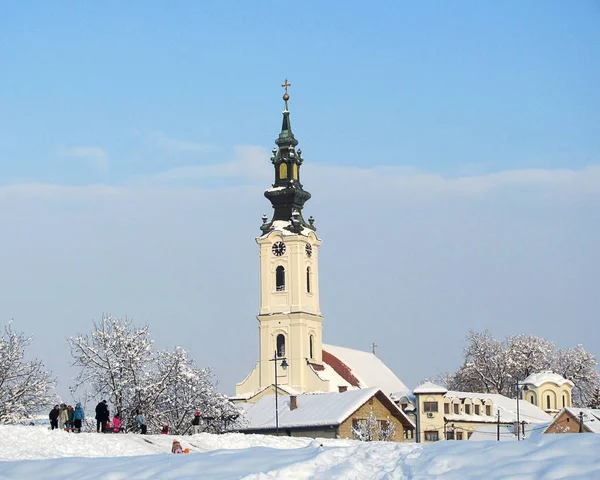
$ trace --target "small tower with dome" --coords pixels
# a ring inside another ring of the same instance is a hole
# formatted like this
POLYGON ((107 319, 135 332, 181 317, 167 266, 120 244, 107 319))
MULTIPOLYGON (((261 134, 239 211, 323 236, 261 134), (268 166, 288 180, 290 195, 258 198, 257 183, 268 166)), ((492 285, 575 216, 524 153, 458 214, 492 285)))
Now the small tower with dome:
POLYGON ((553 415, 557 413, 563 408, 572 406, 572 390, 574 386, 573 382, 552 371, 543 371, 531 374, 519 383, 522 387, 522 398, 527 401, 537 406, 548 414, 553 415))

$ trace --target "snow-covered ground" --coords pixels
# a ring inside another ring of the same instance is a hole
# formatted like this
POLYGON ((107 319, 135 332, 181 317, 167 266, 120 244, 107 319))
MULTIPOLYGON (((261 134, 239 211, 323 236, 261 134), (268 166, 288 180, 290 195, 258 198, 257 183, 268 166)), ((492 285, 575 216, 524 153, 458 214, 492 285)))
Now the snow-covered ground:
POLYGON ((21 426, 0 426, 0 479, 135 479, 155 478, 160 479, 295 479, 515 479, 600 479, 600 435, 586 434, 542 435, 523 442, 493 442, 449 441, 426 445, 385 443, 367 443, 339 440, 323 440, 238 434, 216 435, 203 434, 178 438, 191 454, 177 455, 169 454, 173 435, 68 434, 62 431, 51 432, 45 427, 21 426))

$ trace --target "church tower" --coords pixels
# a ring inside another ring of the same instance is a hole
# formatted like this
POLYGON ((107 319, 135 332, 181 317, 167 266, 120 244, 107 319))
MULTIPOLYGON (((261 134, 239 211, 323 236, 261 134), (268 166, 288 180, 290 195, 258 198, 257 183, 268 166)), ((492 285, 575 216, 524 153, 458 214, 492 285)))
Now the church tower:
POLYGON ((256 367, 245 380, 236 386, 236 395, 250 397, 275 384, 275 371, 279 387, 299 393, 329 390, 329 382, 320 378, 315 371, 323 369, 322 346, 322 318, 319 303, 318 253, 322 241, 317 237, 313 216, 305 220, 302 211, 305 203, 312 196, 303 187, 301 181, 302 151, 296 148, 298 142, 292 131, 288 103, 289 99, 287 78, 282 86, 285 90, 282 128, 273 148, 271 160, 274 170, 274 182, 264 195, 272 203, 273 213, 271 220, 265 214, 262 219, 261 234, 256 240, 259 247, 260 267, 260 309, 257 317, 259 330, 259 357, 256 367))

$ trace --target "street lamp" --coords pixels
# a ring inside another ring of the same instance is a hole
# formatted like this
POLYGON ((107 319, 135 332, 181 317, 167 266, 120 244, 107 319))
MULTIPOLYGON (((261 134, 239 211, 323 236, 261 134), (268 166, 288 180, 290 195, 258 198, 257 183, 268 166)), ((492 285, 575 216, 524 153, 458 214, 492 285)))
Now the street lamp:
POLYGON ((278 357, 275 350, 274 358, 269 360, 274 362, 274 367, 275 389, 275 402, 276 434, 278 437, 279 431, 278 406, 278 389, 277 360, 281 360, 280 366, 284 371, 288 368, 288 364, 285 357, 278 357))

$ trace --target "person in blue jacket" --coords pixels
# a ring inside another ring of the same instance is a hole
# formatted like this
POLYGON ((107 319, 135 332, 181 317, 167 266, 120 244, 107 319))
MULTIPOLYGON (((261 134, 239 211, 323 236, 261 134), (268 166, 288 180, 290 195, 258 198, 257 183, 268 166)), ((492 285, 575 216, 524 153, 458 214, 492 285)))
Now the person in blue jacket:
POLYGON ((73 416, 74 420, 74 430, 77 434, 81 432, 82 423, 85 417, 85 414, 80 402, 77 402, 74 412, 73 416))
POLYGON ((145 418, 141 409, 137 410, 136 420, 141 434, 146 434, 147 430, 147 427, 145 418))

